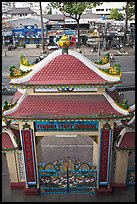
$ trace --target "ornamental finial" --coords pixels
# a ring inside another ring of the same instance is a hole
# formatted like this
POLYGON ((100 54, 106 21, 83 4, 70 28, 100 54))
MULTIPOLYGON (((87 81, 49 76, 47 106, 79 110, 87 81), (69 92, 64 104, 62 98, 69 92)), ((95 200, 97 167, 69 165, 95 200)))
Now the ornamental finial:
POLYGON ((70 41, 66 35, 63 35, 59 41, 60 48, 61 46, 62 48, 62 54, 67 53, 68 55, 68 50, 70 45, 70 41))

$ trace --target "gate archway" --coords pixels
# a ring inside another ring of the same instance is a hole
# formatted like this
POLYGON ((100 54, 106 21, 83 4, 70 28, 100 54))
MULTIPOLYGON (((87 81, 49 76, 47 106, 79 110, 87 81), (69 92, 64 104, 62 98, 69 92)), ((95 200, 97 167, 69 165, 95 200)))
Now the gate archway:
POLYGON ((96 187, 97 175, 96 166, 92 163, 88 163, 82 162, 78 160, 71 159, 68 157, 61 160, 57 161, 53 163, 40 163, 38 167, 39 167, 39 172, 40 192, 41 194, 54 193, 83 193, 87 192, 85 193, 95 194, 96 192, 96 187))

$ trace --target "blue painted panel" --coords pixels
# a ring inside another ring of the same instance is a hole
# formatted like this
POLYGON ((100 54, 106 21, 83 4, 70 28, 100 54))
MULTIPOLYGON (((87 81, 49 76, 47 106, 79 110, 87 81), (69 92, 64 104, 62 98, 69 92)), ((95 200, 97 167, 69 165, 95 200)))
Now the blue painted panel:
POLYGON ((35 130, 36 132, 49 131, 97 131, 98 129, 98 121, 67 121, 63 122, 58 121, 54 122, 46 121, 36 121, 35 124, 35 130))

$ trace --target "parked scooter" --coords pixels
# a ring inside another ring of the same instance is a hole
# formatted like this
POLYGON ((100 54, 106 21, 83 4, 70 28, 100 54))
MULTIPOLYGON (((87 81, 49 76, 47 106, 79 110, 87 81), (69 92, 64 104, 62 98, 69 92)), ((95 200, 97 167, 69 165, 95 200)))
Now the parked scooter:
POLYGON ((113 62, 114 61, 114 57, 113 53, 110 52, 110 61, 113 62))
POLYGON ((40 57, 36 57, 36 58, 33 62, 33 64, 36 64, 45 58, 44 57, 43 55, 38 56, 40 57))

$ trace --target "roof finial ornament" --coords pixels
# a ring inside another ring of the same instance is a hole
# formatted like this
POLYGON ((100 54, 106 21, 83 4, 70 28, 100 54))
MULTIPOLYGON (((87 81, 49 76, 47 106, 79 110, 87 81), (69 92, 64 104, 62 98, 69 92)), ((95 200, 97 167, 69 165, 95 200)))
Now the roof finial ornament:
POLYGON ((60 47, 62 47, 62 54, 67 53, 68 55, 68 50, 70 45, 70 41, 66 35, 63 35, 60 40, 59 43, 60 47))

